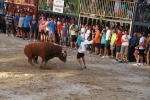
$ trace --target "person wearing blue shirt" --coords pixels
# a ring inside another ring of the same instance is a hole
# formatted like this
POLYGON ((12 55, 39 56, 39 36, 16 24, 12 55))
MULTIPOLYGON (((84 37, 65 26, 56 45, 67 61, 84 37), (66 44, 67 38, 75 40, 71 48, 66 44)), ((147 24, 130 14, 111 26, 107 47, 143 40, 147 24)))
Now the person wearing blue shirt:
POLYGON ((25 38, 26 34, 29 39, 29 35, 30 27, 29 29, 30 18, 27 13, 26 16, 23 21, 23 40, 25 40, 25 38))
POLYGON ((36 38, 37 28, 38 24, 38 20, 37 20, 35 15, 33 15, 33 19, 31 20, 29 24, 30 28, 30 37, 29 41, 31 41, 32 34, 33 36, 34 34, 34 43, 36 41, 35 38, 36 38))
POLYGON ((48 23, 49 31, 49 39, 51 43, 52 41, 55 42, 55 36, 56 24, 54 24, 54 20, 53 19, 48 23))
POLYGON ((16 24, 18 27, 19 17, 18 13, 17 12, 15 15, 16 24))
POLYGON ((105 26, 102 31, 101 39, 100 44, 100 52, 99 56, 103 55, 102 54, 102 51, 104 51, 104 49, 106 42, 106 31, 105 26))
MULTIPOLYGON (((19 19, 20 17, 18 13, 15 13, 15 24, 16 30, 18 27, 19 19)), ((17 29, 17 33, 16 37, 19 37, 19 31, 17 29)))
POLYGON ((130 39, 129 44, 129 51, 128 55, 130 63, 131 61, 132 63, 135 59, 134 55, 133 55, 135 50, 136 44, 138 40, 137 33, 136 32, 132 35, 134 36, 130 39))
MULTIPOLYGON (((81 67, 80 66, 80 70, 86 69, 85 61, 84 57, 84 53, 80 53, 79 49, 78 51, 77 55, 77 59, 81 67), (83 65, 82 63, 83 61, 83 65), (81 61, 81 59, 82 59, 82 60, 81 61)), ((77 39, 78 46, 80 47, 81 46, 81 42, 83 42, 83 39, 82 34, 80 34, 77 39)))

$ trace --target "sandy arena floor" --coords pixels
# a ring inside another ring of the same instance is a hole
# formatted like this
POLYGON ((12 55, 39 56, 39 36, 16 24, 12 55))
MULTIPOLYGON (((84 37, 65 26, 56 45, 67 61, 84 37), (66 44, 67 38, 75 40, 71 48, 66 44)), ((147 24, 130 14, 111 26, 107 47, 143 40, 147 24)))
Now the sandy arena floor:
MULTIPOLYGON (((26 39, 24 42, 21 38, 11 37, 12 36, 7 37, 3 34, 0 34, 0 100, 150 100, 150 66, 132 66, 132 64, 120 64, 109 58, 102 59, 99 57, 92 54, 86 54, 85 56, 87 64, 88 69, 82 71, 78 70, 79 66, 76 59, 76 55, 77 51, 71 51, 67 49, 68 53, 68 57, 66 63, 61 62, 58 58, 54 58, 47 63, 47 70, 41 70, 38 65, 36 67, 32 67, 27 61, 27 57, 24 54, 23 50, 25 45, 29 43, 26 39)), ((41 61, 41 59, 38 60, 41 61)))

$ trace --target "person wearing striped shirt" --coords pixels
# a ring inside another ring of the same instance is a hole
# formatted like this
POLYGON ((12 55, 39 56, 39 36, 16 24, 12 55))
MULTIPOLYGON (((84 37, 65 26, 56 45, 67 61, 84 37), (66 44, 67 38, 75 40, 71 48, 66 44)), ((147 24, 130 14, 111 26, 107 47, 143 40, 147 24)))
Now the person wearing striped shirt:
POLYGON ((9 34, 9 30, 10 32, 13 37, 13 21, 14 19, 12 15, 12 12, 11 12, 6 16, 5 21, 6 19, 6 36, 10 35, 9 34))

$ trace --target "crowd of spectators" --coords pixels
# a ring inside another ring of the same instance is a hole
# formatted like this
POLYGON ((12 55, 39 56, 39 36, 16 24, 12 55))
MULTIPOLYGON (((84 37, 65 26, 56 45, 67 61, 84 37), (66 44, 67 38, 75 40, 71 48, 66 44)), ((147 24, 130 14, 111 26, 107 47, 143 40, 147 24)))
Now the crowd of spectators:
POLYGON ((93 25, 86 23, 82 23, 78 24, 78 20, 76 18, 72 18, 69 20, 65 18, 58 18, 50 16, 45 16, 41 14, 38 19, 36 15, 30 16, 29 14, 15 13, 14 13, 7 11, 6 15, 2 17, 4 22, 5 22, 4 26, 1 28, 8 38, 10 36, 21 38, 22 38, 23 41, 26 40, 34 42, 38 41, 43 42, 51 42, 56 43, 63 47, 64 48, 68 48, 71 50, 77 50, 78 46, 77 41, 78 36, 82 34, 82 38, 84 42, 86 40, 88 41, 93 40, 93 43, 87 47, 87 52, 101 57, 103 59, 107 58, 114 59, 118 62, 121 63, 127 63, 128 61, 132 62, 136 62, 136 63, 132 65, 149 65, 150 45, 150 33, 145 33, 147 34, 146 36, 143 32, 139 33, 135 32, 132 37, 129 34, 129 29, 125 29, 119 26, 120 27, 113 27, 109 25, 106 26, 102 25, 102 29, 98 28, 101 26, 98 24, 93 24, 93 25), (5 31, 4 29, 6 29, 6 33, 5 31))

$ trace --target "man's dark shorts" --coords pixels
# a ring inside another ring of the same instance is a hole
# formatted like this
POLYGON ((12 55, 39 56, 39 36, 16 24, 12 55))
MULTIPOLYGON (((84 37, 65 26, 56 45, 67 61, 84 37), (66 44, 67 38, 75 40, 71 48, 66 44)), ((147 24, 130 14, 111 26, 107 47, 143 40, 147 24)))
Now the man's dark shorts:
POLYGON ((46 35, 49 35, 49 31, 46 31, 46 35))
POLYGON ((78 52, 77 56, 78 60, 79 58, 83 58, 84 57, 84 53, 80 53, 78 52))
POLYGON ((29 33, 30 29, 26 27, 23 27, 23 32, 25 33, 29 33))
POLYGON ((13 24, 6 24, 6 30, 13 30, 13 24))
POLYGON ((106 40, 105 48, 109 49, 110 41, 109 39, 107 42, 106 40))
POLYGON ((41 30, 41 34, 46 34, 44 30, 41 30))
POLYGON ((77 37, 75 35, 71 35, 71 42, 77 42, 77 37))
POLYGON ((100 44, 100 48, 103 49, 104 49, 105 45, 106 44, 100 44))
POLYGON ((116 46, 116 52, 120 52, 121 48, 121 46, 116 46))
POLYGON ((21 27, 17 27, 18 30, 22 31, 24 29, 21 27))
POLYGON ((95 47, 98 48, 100 47, 100 43, 95 43, 95 47))
POLYGON ((138 51, 138 55, 143 56, 144 56, 144 51, 146 50, 142 49, 139 49, 138 51))
POLYGON ((37 29, 35 28, 36 29, 31 28, 30 30, 30 34, 36 34, 37 33, 37 29))

